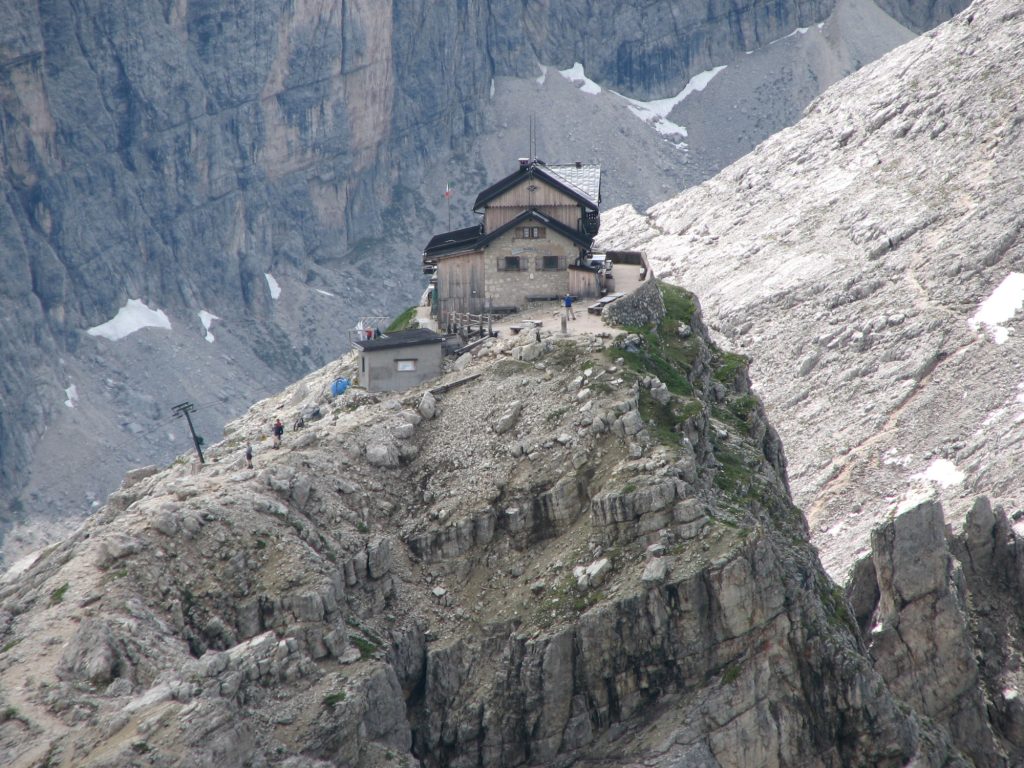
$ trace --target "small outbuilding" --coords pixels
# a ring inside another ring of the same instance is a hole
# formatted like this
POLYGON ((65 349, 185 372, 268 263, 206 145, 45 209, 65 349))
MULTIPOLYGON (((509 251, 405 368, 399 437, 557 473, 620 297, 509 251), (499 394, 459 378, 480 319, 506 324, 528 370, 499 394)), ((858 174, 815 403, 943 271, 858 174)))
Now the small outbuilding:
POLYGON ((377 335, 370 339, 354 341, 354 346, 359 352, 359 380, 368 392, 395 391, 405 391, 427 380, 438 377, 441 373, 442 337, 433 331, 421 328, 377 335))

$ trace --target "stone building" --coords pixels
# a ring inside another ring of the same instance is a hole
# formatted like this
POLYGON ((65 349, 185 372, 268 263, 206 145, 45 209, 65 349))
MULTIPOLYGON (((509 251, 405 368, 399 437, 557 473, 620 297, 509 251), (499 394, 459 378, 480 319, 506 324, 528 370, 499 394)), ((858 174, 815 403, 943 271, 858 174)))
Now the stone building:
POLYGON ((359 382, 368 392, 393 391, 404 391, 441 374, 442 338, 426 328, 403 331, 383 334, 371 338, 352 342, 359 352, 359 382))
POLYGON ((591 164, 548 165, 539 160, 520 159, 518 170, 479 193, 473 211, 483 217, 478 225, 433 236, 422 253, 425 266, 436 266, 435 310, 443 325, 451 313, 509 312, 523 308, 529 301, 555 299, 569 292, 581 297, 600 295, 600 281, 596 270, 589 266, 590 247, 599 227, 600 167, 591 164))

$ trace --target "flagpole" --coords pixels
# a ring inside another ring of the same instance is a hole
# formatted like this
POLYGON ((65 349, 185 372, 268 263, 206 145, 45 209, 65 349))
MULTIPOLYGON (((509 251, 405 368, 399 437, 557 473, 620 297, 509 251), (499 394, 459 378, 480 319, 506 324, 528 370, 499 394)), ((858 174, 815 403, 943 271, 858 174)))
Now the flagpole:
POLYGON ((452 190, 450 181, 446 183, 446 189, 444 195, 447 203, 448 223, 448 231, 451 231, 451 206, 450 202, 452 194, 452 190))

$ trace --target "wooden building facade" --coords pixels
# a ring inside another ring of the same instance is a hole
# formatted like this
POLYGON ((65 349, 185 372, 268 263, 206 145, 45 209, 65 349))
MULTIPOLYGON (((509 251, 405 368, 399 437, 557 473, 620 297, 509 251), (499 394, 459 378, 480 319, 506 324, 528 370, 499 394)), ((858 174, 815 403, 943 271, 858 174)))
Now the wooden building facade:
POLYGON ((449 313, 509 312, 524 308, 530 301, 555 299, 569 292, 581 297, 599 296, 599 281, 588 277, 594 273, 587 265, 592 241, 599 227, 600 169, 593 165, 548 166, 540 161, 521 160, 519 169, 479 194, 473 210, 483 217, 479 225, 437 235, 428 244, 423 253, 424 264, 436 267, 436 310, 443 325, 449 313), (570 268, 587 272, 587 276, 570 276, 570 268))

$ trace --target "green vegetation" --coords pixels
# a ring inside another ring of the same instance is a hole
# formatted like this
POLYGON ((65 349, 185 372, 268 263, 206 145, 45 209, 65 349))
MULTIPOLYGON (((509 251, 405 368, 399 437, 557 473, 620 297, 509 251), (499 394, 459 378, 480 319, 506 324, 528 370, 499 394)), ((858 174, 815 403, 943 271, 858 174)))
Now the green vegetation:
POLYGON ((322 698, 322 705, 326 708, 332 708, 337 704, 346 700, 347 696, 346 691, 337 691, 322 698))
POLYGON ((356 525, 356 529, 360 534, 365 534, 369 532, 369 527, 364 521, 359 521, 356 525))
POLYGON ((720 362, 714 372, 714 378, 720 382, 730 384, 735 381, 736 376, 739 371, 748 367, 750 361, 746 356, 738 354, 726 352, 722 352, 720 356, 720 362))
POLYGON ((647 390, 640 390, 638 408, 641 416, 652 429, 653 436, 660 442, 667 445, 678 445, 681 438, 679 431, 679 426, 700 413, 702 409, 701 403, 694 399, 681 400, 673 399, 666 403, 661 403, 653 399, 647 390))
POLYGON ((371 657, 379 650, 378 645, 365 638, 357 636, 352 636, 350 640, 355 647, 359 650, 361 659, 366 659, 371 657))
POLYGON ((621 493, 624 495, 633 493, 637 490, 637 486, 633 483, 628 483, 622 488, 621 493))
POLYGON ((393 332, 398 332, 416 327, 415 320, 417 309, 416 305, 408 308, 398 315, 385 330, 386 333, 393 332))
POLYGON ((0 711, 0 724, 4 723, 11 720, 21 719, 19 711, 16 707, 9 706, 0 711))
POLYGON ((144 741, 138 741, 131 744, 131 750, 137 754, 146 754, 151 751, 151 747, 144 741))
POLYGON ((740 672, 740 667, 736 664, 729 664, 723 671, 721 678, 722 684, 727 685, 734 683, 739 678, 740 672))
POLYGON ((856 635, 860 631, 847 605, 845 595, 841 587, 832 582, 818 582, 818 593, 826 613, 829 624, 836 629, 847 629, 856 635))
POLYGON ((758 400, 753 394, 749 394, 739 396, 729 402, 727 406, 728 410, 739 419, 749 428, 749 419, 752 413, 756 411, 758 404, 758 400))
POLYGON ((53 590, 50 594, 49 601, 49 605, 53 606, 62 602, 66 593, 70 585, 66 581, 63 585, 53 590))
POLYGON ((550 424, 554 424, 561 420, 561 418, 571 409, 567 406, 550 411, 545 417, 545 420, 550 424))
POLYGON ((0 649, 0 653, 5 653, 11 650, 21 642, 21 638, 17 638, 12 640, 8 642, 0 649))
POLYGON ((699 354, 701 341, 695 334, 683 339, 678 334, 678 329, 691 321, 696 308, 696 303, 693 295, 677 287, 661 283, 660 287, 667 314, 654 328, 625 328, 630 332, 639 335, 643 341, 643 348, 637 352, 615 349, 607 350, 610 356, 623 358, 625 367, 640 375, 655 375, 676 395, 689 396, 693 394, 693 388, 688 376, 699 354))

